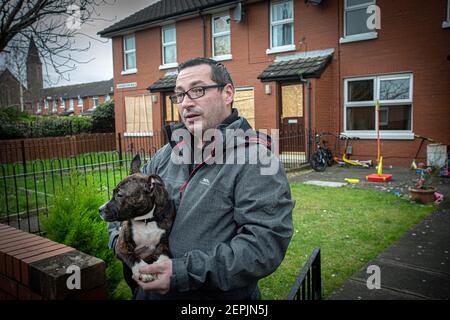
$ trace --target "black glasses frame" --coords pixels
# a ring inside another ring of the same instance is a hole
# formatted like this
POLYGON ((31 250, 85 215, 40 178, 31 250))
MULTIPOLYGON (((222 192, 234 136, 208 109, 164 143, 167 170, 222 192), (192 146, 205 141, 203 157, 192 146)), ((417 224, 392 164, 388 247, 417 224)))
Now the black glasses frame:
POLYGON ((193 87, 185 92, 179 92, 169 96, 170 100, 175 104, 181 104, 184 99, 186 95, 192 100, 197 99, 203 97, 206 93, 206 89, 215 88, 222 88, 226 85, 224 84, 214 84, 216 85, 200 86, 193 87), (189 93, 190 91, 196 89, 202 89, 202 94, 196 97, 192 97, 189 93), (181 97, 180 99, 178 98, 181 97))

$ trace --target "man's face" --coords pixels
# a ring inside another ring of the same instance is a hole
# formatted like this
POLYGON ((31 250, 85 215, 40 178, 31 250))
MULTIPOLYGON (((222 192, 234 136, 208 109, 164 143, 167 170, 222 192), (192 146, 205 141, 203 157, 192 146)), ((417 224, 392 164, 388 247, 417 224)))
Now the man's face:
MULTIPOLYGON (((191 133, 202 133, 206 130, 215 127, 222 122, 225 118, 229 116, 231 110, 230 106, 233 100, 234 91, 231 84, 227 84, 221 91, 219 88, 213 88, 205 89, 205 95, 196 99, 191 99, 186 94, 181 104, 177 105, 182 121, 191 133)), ((218 84, 211 80, 211 67, 205 63, 201 65, 189 67, 181 71, 178 76, 176 82, 175 92, 185 92, 194 87, 206 86, 218 84)))

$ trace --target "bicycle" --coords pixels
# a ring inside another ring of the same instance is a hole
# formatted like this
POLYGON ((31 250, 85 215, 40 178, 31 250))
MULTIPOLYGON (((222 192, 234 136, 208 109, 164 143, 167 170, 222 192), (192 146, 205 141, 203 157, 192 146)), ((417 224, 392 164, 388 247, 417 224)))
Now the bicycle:
POLYGON ((374 166, 372 160, 363 160, 349 159, 348 157, 351 153, 349 145, 349 141, 352 140, 359 140, 359 138, 357 137, 349 137, 343 134, 340 134, 337 138, 340 140, 345 140, 345 145, 344 152, 341 159, 337 157, 332 158, 341 166, 349 165, 367 168, 374 166))
POLYGON ((315 141, 317 150, 312 155, 310 160, 310 164, 313 170, 319 172, 323 172, 329 166, 333 165, 333 158, 331 150, 326 146, 326 142, 320 138, 324 135, 319 133, 315 135, 315 141))

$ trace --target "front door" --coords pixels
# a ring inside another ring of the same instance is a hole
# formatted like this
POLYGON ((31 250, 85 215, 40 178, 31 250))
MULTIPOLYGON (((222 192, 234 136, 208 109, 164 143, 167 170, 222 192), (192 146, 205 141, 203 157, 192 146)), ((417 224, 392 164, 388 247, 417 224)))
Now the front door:
POLYGON ((298 83, 294 84, 281 84, 280 121, 280 152, 304 152, 305 150, 304 110, 303 97, 303 85, 298 83))

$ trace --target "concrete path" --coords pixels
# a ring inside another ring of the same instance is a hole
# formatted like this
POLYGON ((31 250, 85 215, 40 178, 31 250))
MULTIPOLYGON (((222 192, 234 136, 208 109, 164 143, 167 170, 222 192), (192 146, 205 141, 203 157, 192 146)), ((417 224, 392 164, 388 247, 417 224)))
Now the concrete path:
MULTIPOLYGON (((450 178, 434 177, 432 183, 438 191, 444 194, 444 200, 437 208, 436 212, 432 213, 414 228, 409 231, 376 258, 350 277, 343 285, 330 295, 327 299, 336 300, 388 300, 392 299, 411 300, 450 299, 450 178), (373 271, 368 272, 369 266, 379 266, 380 284, 380 289, 369 289, 367 283, 374 285, 373 271)), ((393 173, 393 182, 385 183, 370 183, 365 181, 363 177, 374 170, 332 167, 321 173, 310 171, 290 175, 290 182, 304 182, 312 180, 339 182, 344 182, 346 178, 359 178, 362 183, 346 186, 352 188, 360 188, 375 189, 381 191, 399 193, 403 195, 407 193, 407 188, 412 185, 416 174, 410 170, 398 168, 384 170, 384 173, 393 173)))

